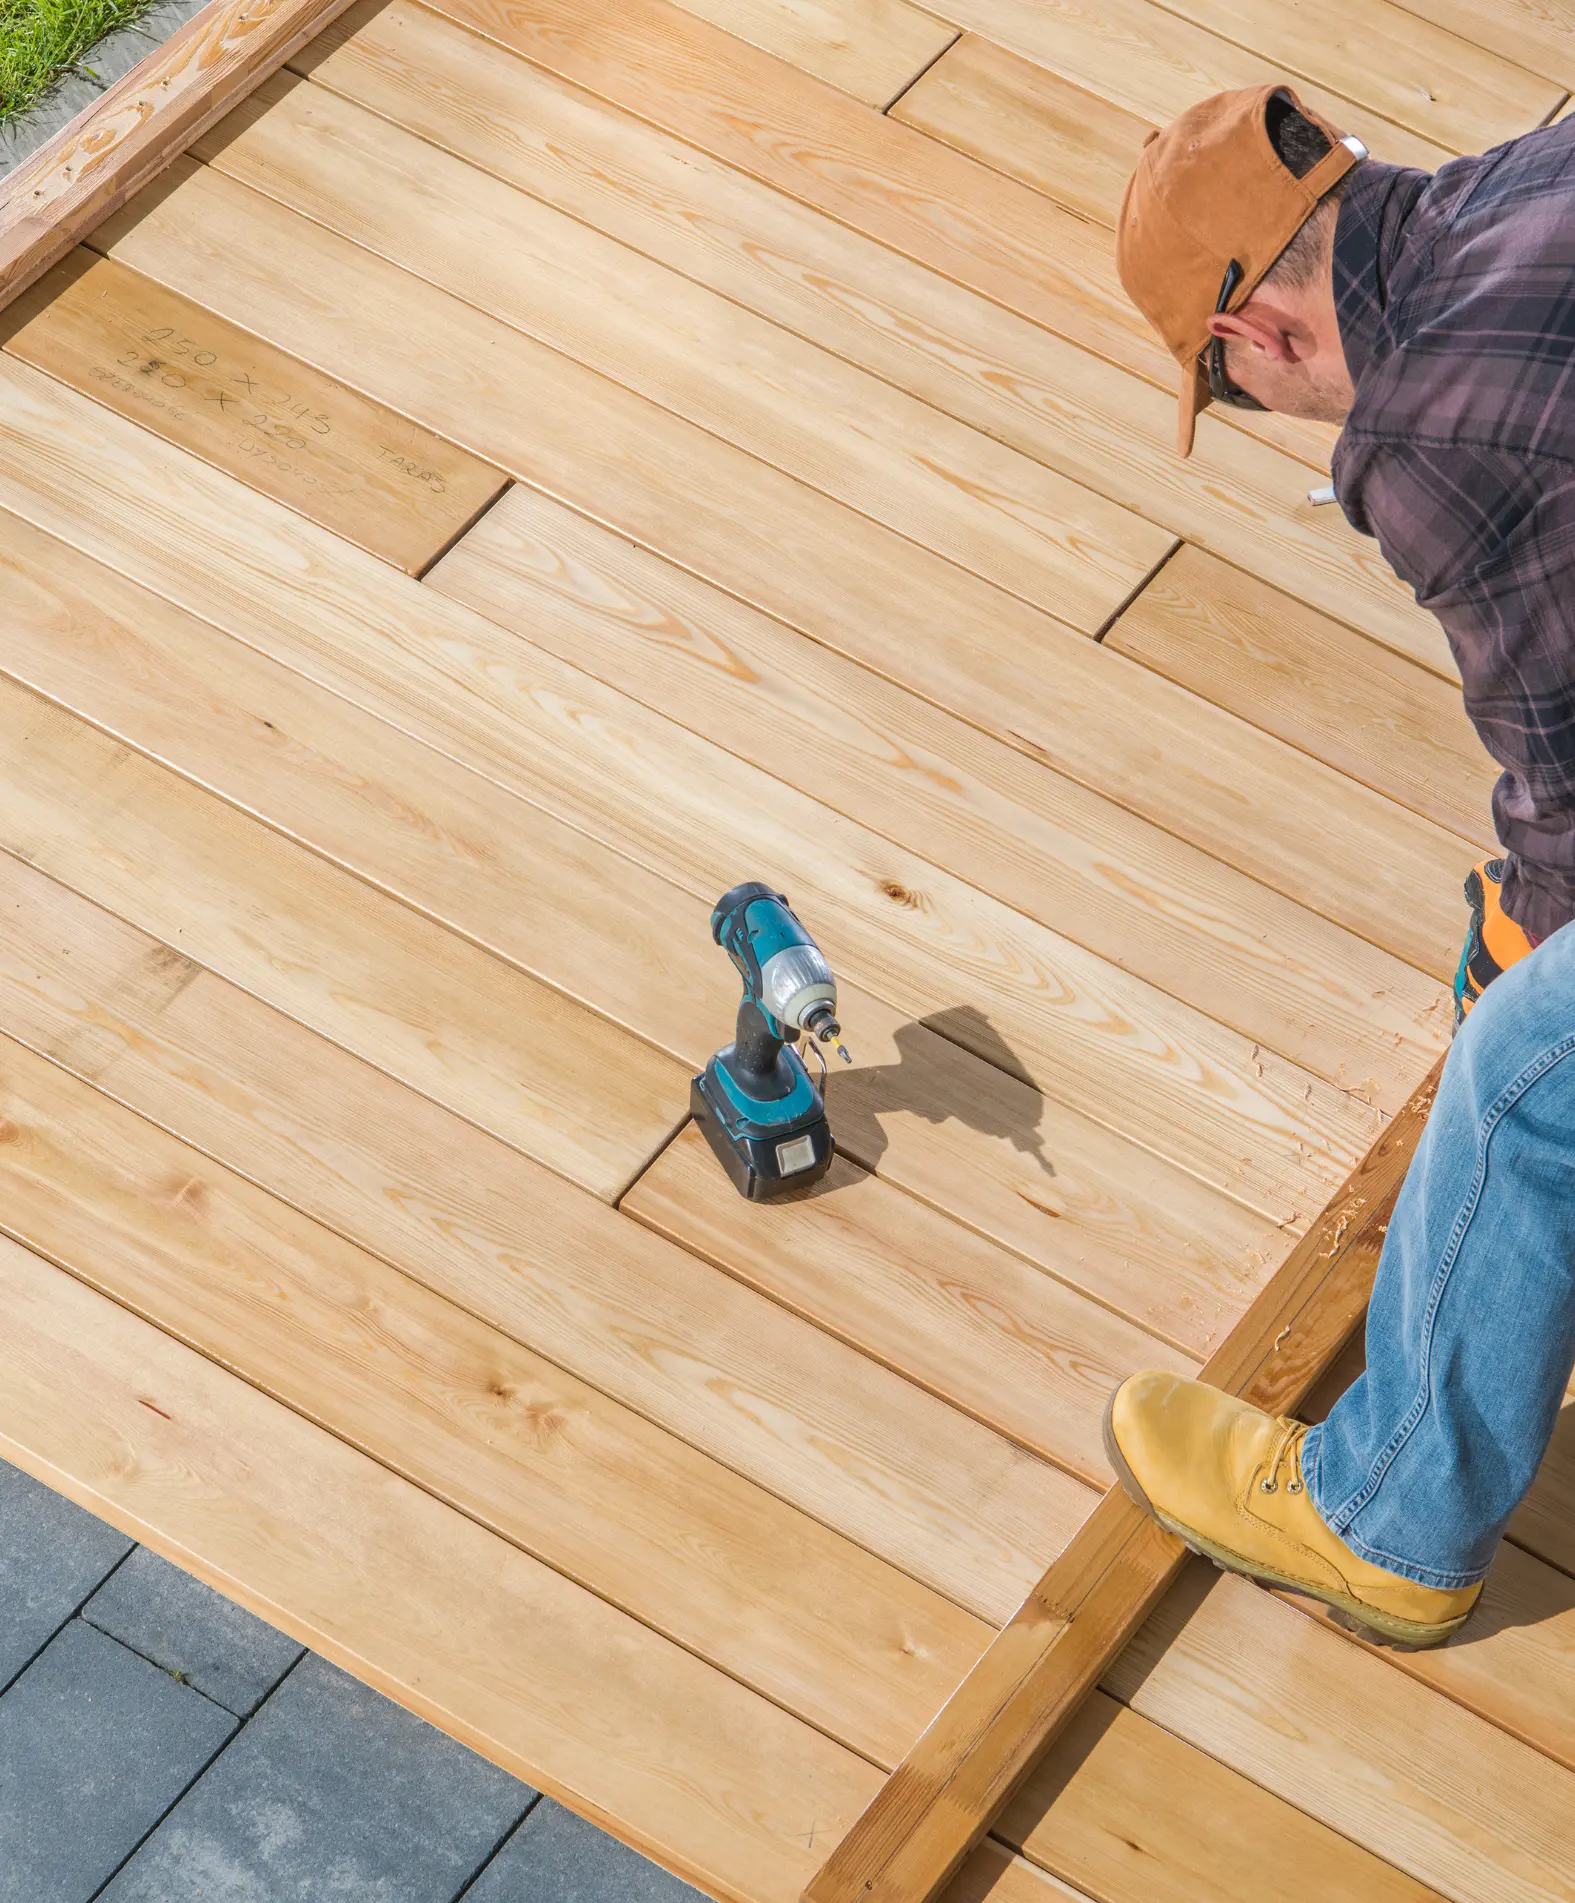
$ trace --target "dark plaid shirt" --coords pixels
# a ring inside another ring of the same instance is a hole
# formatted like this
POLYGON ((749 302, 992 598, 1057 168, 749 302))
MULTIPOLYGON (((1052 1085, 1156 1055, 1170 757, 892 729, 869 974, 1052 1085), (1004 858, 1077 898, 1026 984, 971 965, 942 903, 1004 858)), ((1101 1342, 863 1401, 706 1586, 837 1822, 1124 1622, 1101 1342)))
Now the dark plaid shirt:
POLYGON ((1575 918, 1575 123, 1575 118, 1430 174, 1366 161, 1351 172, 1336 231, 1333 292, 1356 398, 1332 465, 1339 502, 1355 528, 1376 536, 1384 556, 1444 627, 1462 676, 1467 712, 1504 772, 1494 794, 1494 820, 1510 861, 1503 902, 1512 917, 1538 937, 1575 918))

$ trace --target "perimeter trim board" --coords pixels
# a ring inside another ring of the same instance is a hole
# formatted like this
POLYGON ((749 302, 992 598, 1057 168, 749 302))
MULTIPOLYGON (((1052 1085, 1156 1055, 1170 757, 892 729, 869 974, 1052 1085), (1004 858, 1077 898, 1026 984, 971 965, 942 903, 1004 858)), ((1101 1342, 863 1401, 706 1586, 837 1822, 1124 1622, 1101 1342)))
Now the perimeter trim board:
MULTIPOLYGON (((1186 1549, 1116 1487, 1109 1492, 805 1890, 801 1903, 931 1903, 1181 1569, 1186 1549)), ((1341 1349, 1365 1307, 1393 1206, 1438 1089, 1440 1062, 1388 1128, 1207 1364, 1201 1377, 1274 1413, 1297 1406, 1341 1349)))
POLYGON ((11 174, 0 210, 0 309, 6 305, 192 143, 203 132, 343 10, 350 0, 210 0, 209 4, 88 107, 11 174))

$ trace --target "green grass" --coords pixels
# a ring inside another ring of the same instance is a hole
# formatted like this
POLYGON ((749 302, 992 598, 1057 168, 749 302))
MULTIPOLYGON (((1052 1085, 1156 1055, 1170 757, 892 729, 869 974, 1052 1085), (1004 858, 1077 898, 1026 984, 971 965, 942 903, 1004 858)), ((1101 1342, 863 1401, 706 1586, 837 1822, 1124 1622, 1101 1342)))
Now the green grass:
POLYGON ((152 0, 0 0, 0 126, 28 109, 59 75, 74 70, 91 72, 91 60, 83 60, 93 45, 106 34, 146 12, 152 0))

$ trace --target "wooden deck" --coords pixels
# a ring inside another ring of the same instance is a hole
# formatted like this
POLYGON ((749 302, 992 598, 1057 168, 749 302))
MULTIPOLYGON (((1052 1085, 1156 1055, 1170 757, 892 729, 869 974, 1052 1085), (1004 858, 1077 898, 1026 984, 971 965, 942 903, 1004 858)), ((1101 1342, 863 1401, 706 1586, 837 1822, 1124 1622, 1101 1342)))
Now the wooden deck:
MULTIPOLYGON (((1490 841, 1489 786, 1440 633, 1333 508, 1311 507, 1331 436, 1284 419, 1207 415, 1191 463, 1174 458, 1174 373, 1115 282, 1110 224, 1142 133, 1211 89, 1285 75, 1383 157, 1433 166, 1549 120, 1575 89, 1575 21, 1557 0, 1085 0, 360 0, 0 315, 0 1451, 727 1903, 793 1903, 1111 1483, 1097 1427, 1108 1388, 1132 1368, 1203 1366, 1446 1049, 1464 874, 1490 841), (815 1198, 766 1210, 741 1202, 685 1122, 690 1074, 730 1032, 737 986, 705 923, 715 897, 745 876, 779 882, 832 957, 855 1066, 830 1092, 840 1162, 815 1198)), ((1243 1582, 1187 1571, 965 1865, 951 1903, 1548 1903, 1575 1900, 1575 1433, 1562 1431, 1469 1628, 1438 1654, 1382 1654, 1243 1582)))

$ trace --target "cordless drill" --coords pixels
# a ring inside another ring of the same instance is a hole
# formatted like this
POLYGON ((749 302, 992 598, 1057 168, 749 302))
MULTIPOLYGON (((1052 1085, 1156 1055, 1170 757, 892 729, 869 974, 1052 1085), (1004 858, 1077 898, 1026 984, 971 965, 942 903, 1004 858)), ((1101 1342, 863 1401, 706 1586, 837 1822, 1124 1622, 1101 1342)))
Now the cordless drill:
POLYGON ((692 1085, 691 1108, 699 1126, 739 1192, 750 1200, 771 1200, 814 1183, 828 1170, 834 1153, 822 1097, 795 1046, 802 1034, 834 1046, 845 1062, 852 1061, 840 1041, 835 984, 828 962, 780 893, 753 881, 733 888, 716 903, 711 922, 714 940, 728 952, 744 983, 733 1043, 718 1051, 692 1085))

